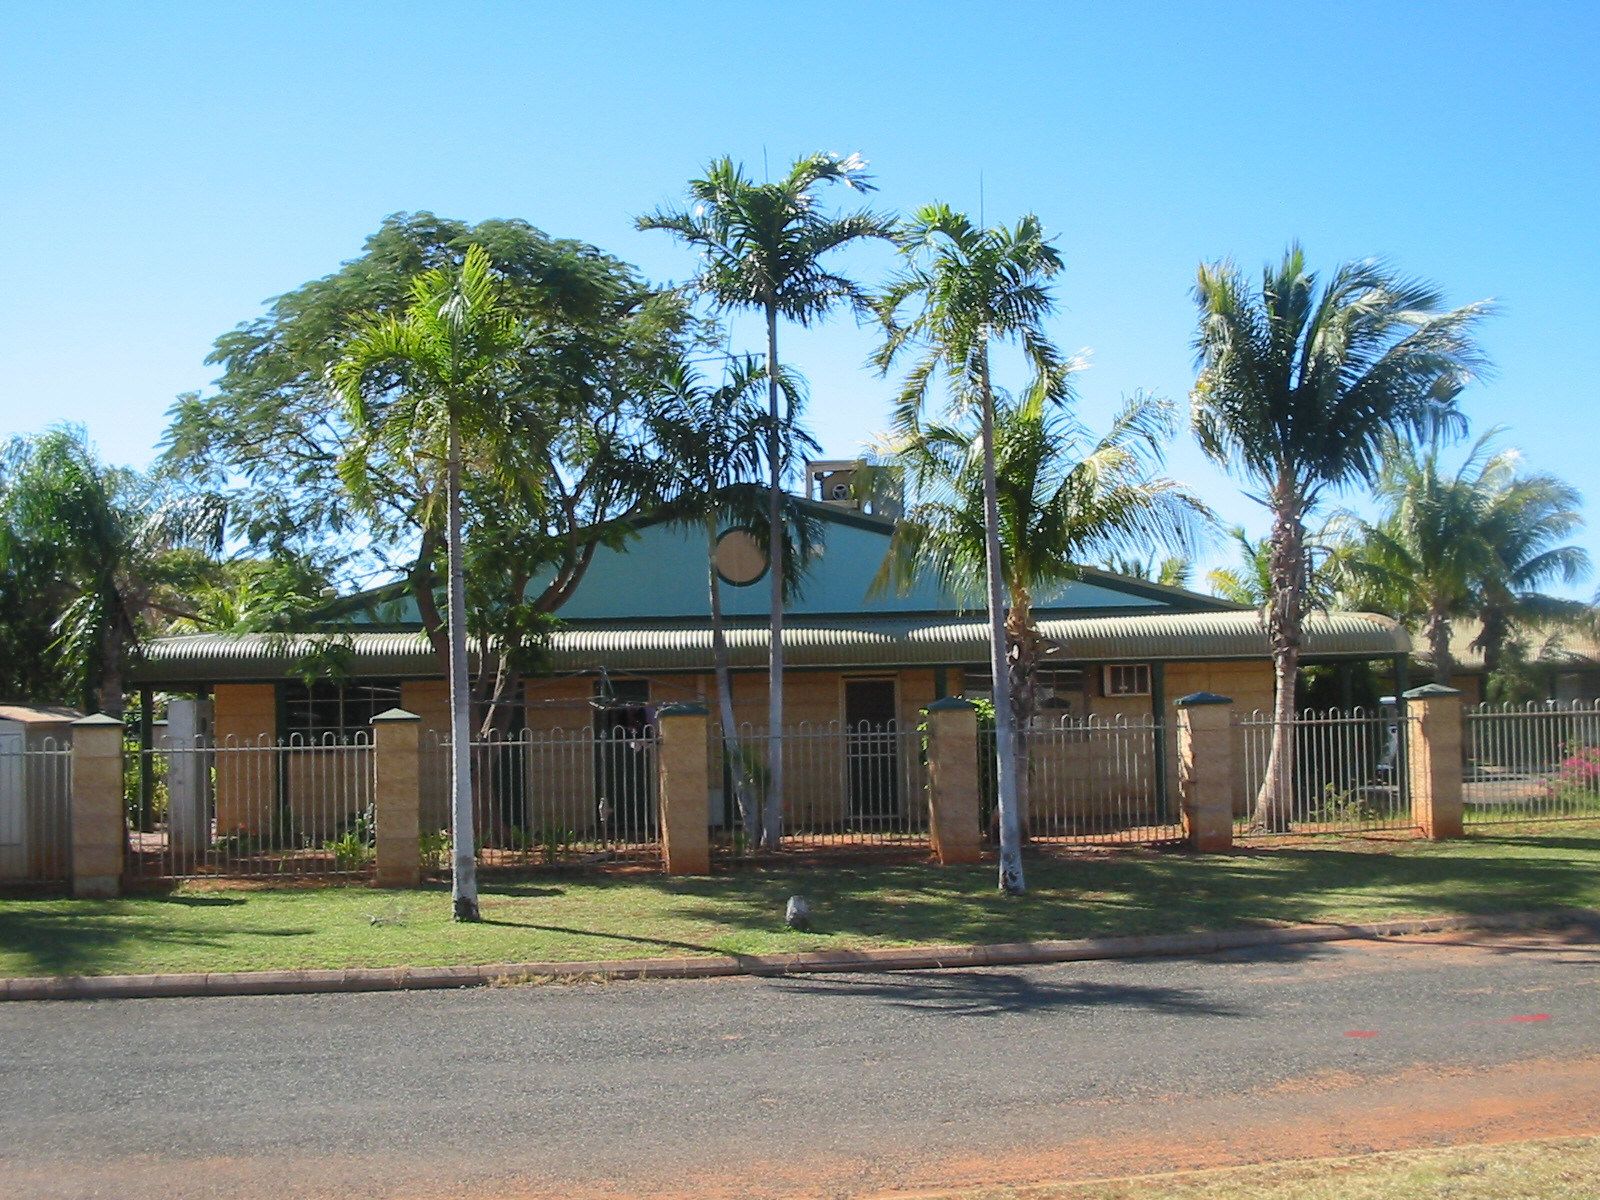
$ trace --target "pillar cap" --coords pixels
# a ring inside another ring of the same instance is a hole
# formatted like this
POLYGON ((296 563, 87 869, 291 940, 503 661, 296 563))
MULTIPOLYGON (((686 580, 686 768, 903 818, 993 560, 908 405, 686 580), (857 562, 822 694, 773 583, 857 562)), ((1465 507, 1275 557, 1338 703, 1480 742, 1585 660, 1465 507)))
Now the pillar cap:
POLYGON ((398 707, 395 707, 375 715, 371 719, 372 723, 388 722, 421 721, 418 715, 398 707))
POLYGON ((676 702, 661 706, 657 711, 657 718, 689 716, 708 716, 709 710, 705 705, 695 702, 676 702))
POLYGON ((104 727, 111 726, 122 727, 125 723, 119 719, 103 713, 96 713, 75 720, 70 723, 73 727, 104 727))
POLYGON ((929 712, 954 711, 975 711, 977 706, 973 701, 963 697, 955 696, 939 698, 927 705, 925 711, 929 712))
POLYGON ((1402 693, 1402 698, 1422 700, 1435 698, 1458 697, 1463 694, 1458 690, 1444 685, 1432 683, 1411 689, 1402 693))
POLYGON ((1182 708, 1222 705, 1232 705, 1232 698, 1209 692, 1202 691, 1183 696, 1175 701, 1175 707, 1182 708))

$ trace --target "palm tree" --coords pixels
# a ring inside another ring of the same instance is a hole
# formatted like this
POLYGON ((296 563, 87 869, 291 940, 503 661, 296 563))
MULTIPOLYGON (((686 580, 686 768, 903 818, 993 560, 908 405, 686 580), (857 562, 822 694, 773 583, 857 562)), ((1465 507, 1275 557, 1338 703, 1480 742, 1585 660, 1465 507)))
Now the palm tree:
POLYGON ((35 559, 52 563, 60 579, 34 581, 41 596, 57 585, 63 605, 54 617, 54 651, 68 673, 107 715, 121 717, 124 707, 124 674, 151 621, 190 616, 184 597, 207 575, 224 538, 224 504, 214 495, 177 490, 161 477, 102 464, 80 429, 57 429, 43 435, 22 450, 20 467, 8 483, 3 500, 8 558, 31 545, 50 548, 50 554, 35 559))
MULTIPOLYGON (((706 538, 708 595, 719 716, 724 748, 730 765, 743 834, 751 846, 761 846, 763 815, 751 766, 741 747, 733 706, 733 690, 718 568, 719 528, 725 523, 758 525, 763 498, 750 489, 761 478, 769 445, 769 417, 752 393, 765 385, 765 371, 751 358, 732 360, 723 383, 710 385, 685 361, 668 374, 663 393, 651 416, 652 435, 660 453, 665 511, 680 523, 702 529, 706 538)), ((785 520, 785 540, 795 539, 798 553, 784 553, 780 560, 789 565, 789 587, 793 588, 808 557, 809 529, 805 520, 785 520)), ((786 460, 816 447, 795 421, 785 421, 780 442, 786 460)), ((791 380, 784 380, 787 409, 794 414, 799 402, 791 380)))
POLYGON ((1020 894, 1025 888, 1020 848, 1021 830, 1011 691, 1008 672, 1003 558, 995 441, 996 395, 991 378, 990 350, 997 344, 1017 343, 1032 374, 1022 404, 1031 410, 1067 398, 1070 364, 1047 339, 1042 324, 1055 307, 1048 285, 1061 269, 1061 259, 1035 215, 1024 216, 1014 227, 980 228, 943 203, 918 209, 899 232, 904 267, 877 302, 887 336, 872 361, 884 375, 908 350, 916 353, 897 397, 897 427, 906 444, 915 444, 921 432, 921 414, 935 376, 942 371, 952 404, 958 413, 978 409, 978 472, 981 478, 981 521, 996 719, 997 789, 1001 834, 999 885, 1005 893, 1020 894), (901 320, 901 309, 914 304, 909 320, 901 320))
POLYGON ((890 237, 890 222, 866 210, 835 218, 818 209, 817 193, 829 183, 864 192, 874 190, 861 157, 817 153, 797 160, 779 182, 756 184, 727 156, 715 161, 688 188, 693 207, 687 210, 661 210, 637 219, 639 229, 661 229, 672 233, 703 256, 694 284, 720 310, 754 310, 763 313, 766 328, 768 415, 768 540, 770 549, 769 790, 762 825, 766 845, 775 849, 780 842, 783 805, 782 741, 784 652, 782 634, 785 569, 783 563, 782 428, 779 399, 781 371, 778 349, 779 317, 807 326, 841 302, 860 309, 866 300, 856 283, 822 265, 829 253, 865 239, 890 237))
POLYGON ((358 440, 340 464, 341 477, 359 505, 374 507, 369 460, 379 450, 392 460, 414 461, 424 473, 443 474, 446 504, 448 660, 451 718, 452 901, 456 921, 479 919, 470 770, 471 727, 461 495, 464 460, 470 455, 478 469, 490 475, 508 470, 513 457, 515 426, 504 399, 514 389, 514 355, 525 343, 525 332, 506 301, 483 248, 473 244, 458 269, 434 269, 415 277, 406 314, 374 317, 350 337, 332 371, 358 440))
POLYGON ((1367 587, 1376 606, 1419 627, 1428 641, 1435 679, 1448 685, 1455 670, 1450 643, 1455 623, 1478 617, 1485 623, 1479 640, 1494 650, 1494 670, 1515 619, 1556 618, 1572 605, 1537 590, 1547 582, 1576 582, 1588 569, 1587 554, 1577 546, 1552 544, 1581 525, 1577 491, 1550 476, 1517 476, 1517 452, 1492 450, 1497 430, 1475 440, 1453 473, 1441 467, 1441 438, 1433 436, 1420 448, 1392 435, 1383 440, 1381 468, 1374 492, 1383 514, 1376 522, 1357 522, 1358 544, 1343 566, 1359 586, 1367 587))
POLYGON ((1115 553, 1105 556, 1101 565, 1111 573, 1149 581, 1168 587, 1189 588, 1192 579, 1194 564, 1192 558, 1184 554, 1171 554, 1159 558, 1134 554, 1115 553))
MULTIPOLYGON (((1233 544, 1237 556, 1235 565, 1214 568, 1206 574, 1206 582, 1212 594, 1229 601, 1265 611, 1271 598, 1271 539, 1253 539, 1242 527, 1234 526, 1227 531, 1227 540, 1233 544)), ((1307 572, 1307 610, 1328 609, 1336 602, 1340 580, 1339 562, 1349 549, 1341 522, 1329 522, 1319 532, 1306 534, 1307 572)))
POLYGON ((1265 610, 1271 595, 1270 544, 1267 539, 1251 539, 1243 527, 1234 526, 1228 530, 1228 540, 1234 544, 1237 556, 1236 565, 1214 568, 1208 573, 1205 581, 1213 594, 1235 603, 1265 610))
POLYGON ((1572 584, 1588 576, 1592 565, 1585 549, 1559 541, 1584 527, 1579 490, 1549 474, 1518 475, 1514 471, 1492 494, 1488 510, 1489 540, 1496 550, 1495 572, 1483 585, 1480 606, 1481 631, 1472 644, 1483 652, 1486 673, 1492 677, 1500 671, 1505 648, 1516 628, 1531 625, 1594 626, 1593 606, 1552 596, 1542 590, 1553 583, 1572 584))
POLYGON ((1292 723, 1304 616, 1309 612, 1305 518, 1327 492, 1374 478, 1384 435, 1391 431, 1420 434, 1461 422, 1454 400, 1482 363, 1471 334, 1486 305, 1447 309, 1433 286, 1403 278, 1371 259, 1342 265, 1322 287, 1295 243, 1277 266, 1264 269, 1258 294, 1251 291, 1242 272, 1229 262, 1201 265, 1196 286, 1198 375, 1192 396, 1192 425, 1204 452, 1254 486, 1253 498, 1271 510, 1270 600, 1265 612, 1275 668, 1274 734, 1253 820, 1260 826, 1282 828, 1287 822, 1294 776, 1292 723))
MULTIPOLYGON (((1031 787, 1025 732, 1037 714, 1036 680, 1045 645, 1032 613, 1036 596, 1081 576, 1077 563, 1155 546, 1191 551, 1209 511, 1179 483, 1153 473, 1175 428, 1171 402, 1142 396, 1127 402, 1104 434, 1096 436, 1077 420, 1036 393, 1021 404, 998 398, 992 428, 996 502, 999 517, 1000 573, 1008 603, 1005 620, 1008 697, 1016 757, 1019 825, 1026 829, 1031 787)), ((898 448, 892 459, 913 500, 896 528, 876 585, 908 587, 928 573, 956 595, 981 596, 987 558, 985 463, 973 454, 973 430, 963 423, 920 425, 898 448)))

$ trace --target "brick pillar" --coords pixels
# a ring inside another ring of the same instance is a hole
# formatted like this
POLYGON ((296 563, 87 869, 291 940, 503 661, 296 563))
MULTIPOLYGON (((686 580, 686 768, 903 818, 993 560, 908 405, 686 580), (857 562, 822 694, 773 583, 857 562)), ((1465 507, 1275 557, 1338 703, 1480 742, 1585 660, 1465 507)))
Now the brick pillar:
POLYGON ((71 833, 73 894, 77 897, 113 897, 120 894, 127 838, 123 799, 123 724, 116 719, 99 713, 72 722, 72 752, 71 833))
POLYGON ((981 855, 980 795, 976 707, 968 700, 952 697, 936 700, 927 708, 928 734, 929 823, 932 848, 941 865, 979 862, 981 855))
POLYGON ((374 793, 374 812, 376 843, 376 882, 379 887, 405 888, 418 886, 421 881, 420 849, 421 793, 420 717, 396 707, 373 717, 374 793))
POLYGON ((1405 715, 1414 720, 1403 741, 1407 748, 1408 779, 1414 820, 1426 838, 1437 840, 1463 836, 1463 709, 1460 691, 1432 683, 1403 693, 1405 715))
POLYGON ((1227 852, 1232 848, 1233 824, 1234 763, 1232 744, 1232 699, 1204 692, 1185 696, 1176 701, 1179 797, 1186 836, 1192 849, 1201 852, 1227 852))
POLYGON ((710 873, 709 813, 708 718, 706 706, 695 703, 669 704, 659 709, 658 778, 659 825, 664 867, 669 875, 710 873))

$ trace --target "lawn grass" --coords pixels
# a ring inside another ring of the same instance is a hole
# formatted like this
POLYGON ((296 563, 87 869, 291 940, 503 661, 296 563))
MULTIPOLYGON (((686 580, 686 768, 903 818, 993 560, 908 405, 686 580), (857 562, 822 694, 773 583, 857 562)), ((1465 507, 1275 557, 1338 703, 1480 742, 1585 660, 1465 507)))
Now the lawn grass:
POLYGON ((1567 1138, 1489 1146, 1374 1154, 1360 1157, 1274 1164, 1098 1183, 953 1192, 937 1200, 1592 1200, 1600 1194, 1600 1138, 1567 1138))
POLYGON ((1336 839, 1216 856, 1134 850, 1062 856, 1039 851, 1028 858, 1029 894, 1018 899, 998 895, 992 867, 940 868, 930 864, 777 866, 737 870, 702 879, 654 875, 550 874, 519 882, 488 881, 479 925, 452 925, 446 890, 386 891, 360 886, 245 889, 195 886, 107 901, 0 898, 0 975, 101 974, 604 959, 669 955, 761 953, 943 942, 965 943, 1221 929, 1257 924, 1541 909, 1564 906, 1600 907, 1600 821, 1495 829, 1447 843, 1370 839, 1336 839), (802 934, 782 927, 784 899, 798 891, 811 899, 816 929, 802 934))

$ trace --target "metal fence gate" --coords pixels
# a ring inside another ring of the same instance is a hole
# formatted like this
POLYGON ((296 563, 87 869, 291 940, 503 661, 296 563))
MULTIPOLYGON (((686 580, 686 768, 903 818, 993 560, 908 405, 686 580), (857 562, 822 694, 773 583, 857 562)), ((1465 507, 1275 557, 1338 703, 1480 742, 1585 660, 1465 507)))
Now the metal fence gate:
MULTIPOLYGON (((474 824, 479 864, 486 869, 546 866, 596 866, 611 863, 659 864, 661 856, 658 822, 657 734, 653 727, 628 724, 599 729, 519 730, 507 735, 484 737, 469 742, 474 824)), ((447 734, 423 733, 422 809, 424 866, 435 871, 448 870, 451 820, 450 743, 447 734)))
POLYGON ((254 742, 203 738, 177 740, 139 753, 155 785, 148 803, 140 806, 136 783, 130 779, 128 875, 135 881, 207 877, 364 877, 372 868, 375 855, 372 746, 364 735, 341 739, 328 738, 254 742))
POLYGON ((1464 714, 1463 740, 1465 756, 1463 783, 1464 818, 1467 825, 1600 818, 1600 702, 1549 702, 1519 706, 1479 705, 1464 714))
POLYGON ((1307 711, 1280 725, 1271 715, 1256 711, 1235 722, 1235 761, 1242 767, 1235 801, 1236 837, 1415 830, 1406 769, 1406 746, 1415 729, 1415 718, 1396 713, 1356 711, 1307 711), (1292 742, 1294 767, 1282 786, 1277 809, 1257 813, 1258 797, 1268 773, 1272 740, 1281 730, 1292 742))
MULTIPOLYGON (((784 728, 777 740, 783 757, 784 803, 782 843, 785 848, 806 851, 924 851, 929 844, 925 756, 919 729, 890 720, 878 722, 798 724, 784 728)), ((721 753, 713 769, 713 787, 720 790, 721 802, 713 805, 714 845, 721 855, 742 856, 756 851, 742 826, 734 795, 742 772, 757 806, 766 798, 773 741, 764 725, 740 725, 735 746, 717 738, 721 753)))

